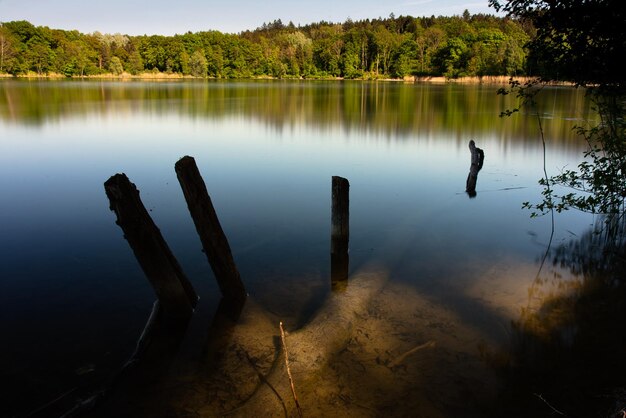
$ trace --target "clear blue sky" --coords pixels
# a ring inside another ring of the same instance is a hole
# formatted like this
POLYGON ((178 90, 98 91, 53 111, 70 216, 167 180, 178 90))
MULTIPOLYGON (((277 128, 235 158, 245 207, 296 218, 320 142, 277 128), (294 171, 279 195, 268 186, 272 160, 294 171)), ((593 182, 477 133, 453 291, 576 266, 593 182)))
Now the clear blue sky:
POLYGON ((318 0, 311 2, 292 0, 137 0, 0 0, 0 21, 27 20, 36 25, 69 30, 76 29, 85 33, 97 31, 104 33, 120 33, 132 35, 153 34, 171 35, 189 31, 218 30, 222 32, 236 33, 261 26, 265 22, 281 19, 286 25, 291 20, 295 25, 321 21, 342 22, 349 18, 356 20, 389 16, 389 14, 418 16, 461 15, 466 8, 472 13, 496 13, 488 7, 488 0, 318 0))

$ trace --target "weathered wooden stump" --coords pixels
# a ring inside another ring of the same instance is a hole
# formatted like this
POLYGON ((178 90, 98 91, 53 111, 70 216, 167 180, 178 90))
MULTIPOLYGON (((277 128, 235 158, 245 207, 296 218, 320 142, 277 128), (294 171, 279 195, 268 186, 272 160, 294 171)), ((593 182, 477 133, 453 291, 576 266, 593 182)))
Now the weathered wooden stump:
POLYGON ((349 180, 338 176, 332 176, 332 185, 331 246, 331 284, 333 289, 339 289, 344 288, 347 283, 349 266, 349 180))
POLYGON ((188 206, 191 215, 203 246, 204 251, 214 273, 223 297, 228 299, 241 301, 245 300, 247 295, 239 273, 234 261, 228 241, 223 231, 201 175, 193 157, 185 156, 175 164, 175 170, 188 206))
POLYGON ((105 191, 110 202, 110 208, 117 216, 117 223, 121 228, 139 263, 155 291, 165 316, 172 318, 188 318, 192 313, 198 298, 196 293, 140 199, 139 192, 135 186, 125 174, 116 174, 104 183, 105 191))
POLYGON ((471 164, 470 169, 466 183, 466 191, 471 198, 476 197, 476 186, 478 174, 482 168, 484 160, 484 154, 483 150, 475 146, 475 142, 471 139, 469 143, 469 147, 471 154, 471 164))

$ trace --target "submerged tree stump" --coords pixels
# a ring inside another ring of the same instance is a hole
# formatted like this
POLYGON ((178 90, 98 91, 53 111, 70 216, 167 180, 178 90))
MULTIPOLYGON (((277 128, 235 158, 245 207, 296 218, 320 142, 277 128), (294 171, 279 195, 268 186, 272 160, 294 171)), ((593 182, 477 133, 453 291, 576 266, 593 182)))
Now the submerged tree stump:
POLYGON ((104 183, 105 191, 110 203, 110 208, 117 216, 117 223, 123 231, 125 237, 132 249, 136 258, 154 289, 164 313, 169 318, 186 318, 191 316, 198 298, 196 293, 143 204, 140 198, 138 190, 125 174, 116 174, 104 183))
POLYGON ((478 174, 482 168, 484 160, 484 154, 483 150, 475 146, 475 142, 471 139, 469 142, 469 147, 471 154, 471 164, 470 169, 466 183, 466 191, 471 198, 476 197, 476 186, 478 174))
POLYGON ((245 300, 247 295, 239 273, 234 261, 228 241, 223 231, 203 180, 193 157, 185 156, 175 164, 175 170, 193 220, 203 246, 204 251, 214 273, 220 289, 223 296, 228 299, 241 301, 245 300))
POLYGON ((333 289, 344 287, 348 278, 349 264, 349 183, 347 179, 337 176, 332 176, 332 185, 331 246, 331 282, 333 289))

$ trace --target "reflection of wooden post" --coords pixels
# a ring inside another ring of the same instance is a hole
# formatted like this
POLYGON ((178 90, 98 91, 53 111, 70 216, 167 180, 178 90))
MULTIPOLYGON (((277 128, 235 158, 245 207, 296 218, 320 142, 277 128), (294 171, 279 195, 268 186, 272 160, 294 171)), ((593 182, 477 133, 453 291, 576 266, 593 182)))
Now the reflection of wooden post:
POLYGON ((482 168, 484 160, 484 154, 483 150, 475 146, 475 142, 471 139, 469 143, 469 147, 471 154, 471 162, 470 171, 466 183, 466 191, 471 198, 476 197, 476 186, 478 174, 482 168))
POLYGON ((125 174, 117 174, 105 182, 105 190, 110 202, 110 208, 117 215, 117 223, 121 228, 139 263, 154 289, 166 316, 173 317, 185 317, 190 316, 197 301, 197 296, 194 290, 141 201, 139 196, 139 192, 125 174))
POLYGON ((191 215, 202 243, 204 250, 215 276, 223 296, 228 299, 237 300, 245 300, 246 292, 236 266, 226 237, 222 229, 203 180, 200 174, 194 159, 186 155, 176 163, 175 169, 191 215))
POLYGON ((349 183, 347 179, 333 175, 332 180, 332 199, 331 254, 331 280, 333 288, 341 287, 348 279, 349 257, 348 253, 349 239, 349 183))

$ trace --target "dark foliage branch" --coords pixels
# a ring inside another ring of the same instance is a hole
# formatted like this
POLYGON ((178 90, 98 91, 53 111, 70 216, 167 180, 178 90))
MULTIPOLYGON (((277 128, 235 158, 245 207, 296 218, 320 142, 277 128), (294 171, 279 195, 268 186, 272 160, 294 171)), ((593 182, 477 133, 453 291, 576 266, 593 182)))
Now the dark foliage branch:
POLYGON ((573 81, 581 85, 623 86, 626 76, 620 59, 626 51, 626 32, 623 27, 626 20, 626 4, 621 0, 569 0, 565 1, 555 0, 490 0, 490 5, 498 11, 503 11, 520 19, 531 21, 538 32, 528 45, 530 52, 529 60, 534 61, 544 78, 553 80, 558 79, 573 81))
MULTIPOLYGON (((490 4, 498 11, 504 11, 523 20, 529 20, 537 30, 536 36, 528 43, 529 58, 539 70, 540 79, 525 86, 512 82, 511 89, 502 93, 517 92, 521 106, 532 106, 536 100, 537 86, 546 81, 566 79, 586 88, 600 117, 600 123, 594 126, 576 126, 577 133, 586 140, 588 147, 576 170, 564 169, 557 175, 548 178, 547 174, 538 182, 544 187, 543 201, 537 204, 524 203, 525 207, 537 210, 533 215, 551 210, 561 211, 573 208, 587 212, 610 215, 610 218, 623 217, 625 211, 626 189, 626 132, 625 83, 626 75, 617 57, 626 56, 626 32, 623 28, 626 15, 625 2, 618 0, 571 0, 567 1, 549 0, 490 0, 490 4), (556 193, 557 188, 564 193, 556 193)), ((509 116, 519 108, 503 112, 509 116)))

